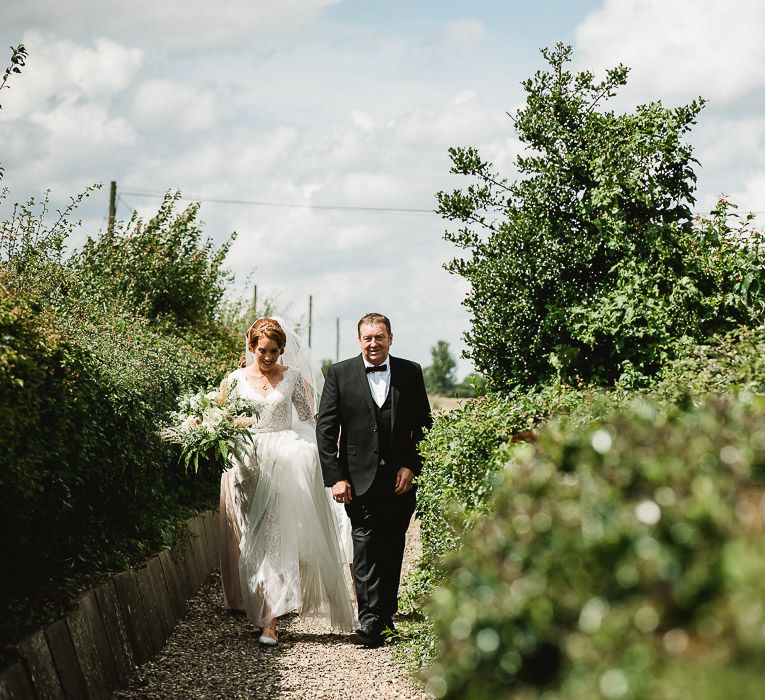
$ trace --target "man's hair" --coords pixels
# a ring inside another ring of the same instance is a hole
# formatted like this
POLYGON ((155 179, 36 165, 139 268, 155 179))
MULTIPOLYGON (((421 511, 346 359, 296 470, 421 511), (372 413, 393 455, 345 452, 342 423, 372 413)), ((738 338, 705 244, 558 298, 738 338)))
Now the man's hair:
POLYGON ((357 328, 359 338, 361 335, 360 330, 362 325, 367 324, 384 324, 390 336, 392 333, 390 320, 385 315, 378 313, 372 312, 366 314, 359 320, 357 328))

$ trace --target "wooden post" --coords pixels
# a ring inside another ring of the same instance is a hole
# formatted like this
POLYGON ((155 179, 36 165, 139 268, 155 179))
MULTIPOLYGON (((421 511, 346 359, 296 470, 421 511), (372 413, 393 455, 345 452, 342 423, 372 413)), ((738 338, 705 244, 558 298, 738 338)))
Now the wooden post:
POLYGON ((309 295, 309 302, 308 325, 308 344, 310 348, 312 344, 312 295, 309 295))
POLYGON ((116 181, 111 181, 110 186, 110 192, 109 207, 107 231, 109 235, 113 234, 116 214, 116 181))

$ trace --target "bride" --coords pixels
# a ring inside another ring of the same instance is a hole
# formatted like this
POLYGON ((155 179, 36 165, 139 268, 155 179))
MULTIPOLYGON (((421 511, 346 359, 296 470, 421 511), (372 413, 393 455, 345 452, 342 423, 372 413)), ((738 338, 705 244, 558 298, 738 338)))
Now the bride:
POLYGON ((250 429, 254 446, 242 461, 234 460, 232 467, 223 473, 221 483, 221 573, 226 603, 230 608, 244 610, 251 621, 262 629, 259 641, 265 645, 277 645, 277 618, 290 612, 324 619, 334 630, 350 631, 356 622, 344 565, 349 562, 349 547, 340 530, 347 518, 344 513, 334 513, 324 488, 313 427, 316 401, 322 375, 312 372, 298 337, 273 318, 260 318, 247 330, 247 362, 224 380, 229 389, 254 402, 259 417, 250 429), (293 346, 288 354, 296 366, 279 362, 288 345, 287 332, 293 346), (307 378, 297 367, 305 367, 307 378))

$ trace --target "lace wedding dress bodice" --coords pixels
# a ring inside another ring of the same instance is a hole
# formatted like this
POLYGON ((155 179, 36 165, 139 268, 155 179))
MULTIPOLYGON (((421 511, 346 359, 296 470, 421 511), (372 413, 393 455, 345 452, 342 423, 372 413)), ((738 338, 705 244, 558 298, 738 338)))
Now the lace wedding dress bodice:
POLYGON ((288 430, 292 428, 292 407, 294 406, 298 420, 314 425, 314 415, 300 371, 292 368, 287 368, 281 380, 272 391, 266 394, 260 394, 247 379, 243 369, 238 369, 229 376, 229 381, 236 378, 237 382, 234 389, 239 395, 252 401, 258 413, 258 420, 250 429, 258 433, 288 430))

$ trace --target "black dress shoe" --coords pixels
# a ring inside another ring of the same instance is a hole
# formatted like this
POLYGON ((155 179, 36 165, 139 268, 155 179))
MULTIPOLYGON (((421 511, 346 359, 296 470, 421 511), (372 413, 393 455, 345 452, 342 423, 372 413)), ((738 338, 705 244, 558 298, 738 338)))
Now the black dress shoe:
POLYGON ((382 646, 384 640, 378 629, 379 625, 368 622, 362 624, 357 628, 352 631, 349 637, 349 641, 353 644, 373 648, 382 646))
POLYGON ((382 623, 382 629, 381 633, 384 637, 388 637, 393 636, 397 634, 397 630, 392 620, 388 620, 382 623))

